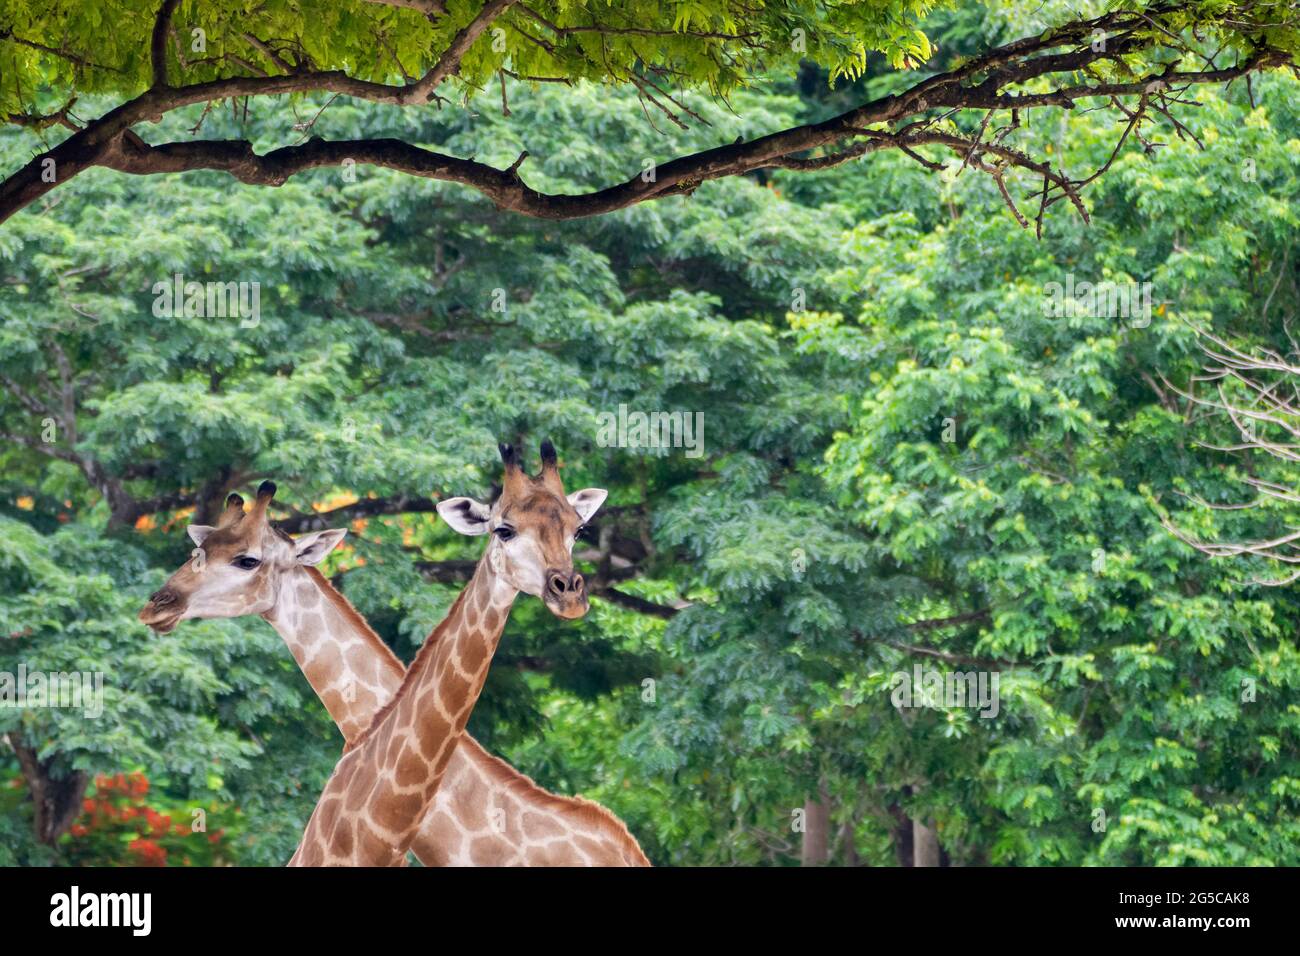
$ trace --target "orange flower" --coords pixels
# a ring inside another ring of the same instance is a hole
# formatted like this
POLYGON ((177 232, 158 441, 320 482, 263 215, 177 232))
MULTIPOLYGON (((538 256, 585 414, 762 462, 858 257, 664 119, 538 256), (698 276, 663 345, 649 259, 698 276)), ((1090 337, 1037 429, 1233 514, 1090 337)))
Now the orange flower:
POLYGON ((75 837, 84 837, 89 831, 85 826, 78 824, 74 824, 70 829, 70 833, 75 837))

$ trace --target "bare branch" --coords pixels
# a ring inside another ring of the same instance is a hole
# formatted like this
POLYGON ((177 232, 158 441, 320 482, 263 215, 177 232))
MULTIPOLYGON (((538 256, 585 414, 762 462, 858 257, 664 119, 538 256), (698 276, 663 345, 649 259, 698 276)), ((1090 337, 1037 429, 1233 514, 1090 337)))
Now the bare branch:
MULTIPOLYGON (((1300 367, 1266 347, 1248 353, 1207 329, 1197 328, 1205 355, 1213 362, 1204 375, 1194 376, 1187 390, 1165 385, 1196 407, 1209 410, 1213 417, 1224 418, 1241 440, 1232 443, 1196 442, 1203 448, 1229 453, 1258 451, 1285 462, 1300 462, 1300 400, 1297 396, 1300 367), (1196 389, 1208 385, 1213 386, 1213 397, 1207 397, 1196 389), (1294 442, 1271 438, 1270 431, 1292 438, 1294 442)), ((1207 541, 1178 527, 1169 515, 1161 510, 1160 519, 1166 530, 1180 541, 1213 558, 1232 558, 1250 556, 1285 565, 1300 565, 1300 529, 1290 528, 1284 533, 1253 540, 1207 541)), ((1252 500, 1239 503, 1209 502, 1192 494, 1179 493, 1196 506, 1215 511, 1247 511, 1273 503, 1300 504, 1300 492, 1275 481, 1249 474, 1240 480, 1256 494, 1252 500)), ((1256 584, 1278 586, 1300 579, 1300 572, 1272 579, 1254 579, 1256 584)))

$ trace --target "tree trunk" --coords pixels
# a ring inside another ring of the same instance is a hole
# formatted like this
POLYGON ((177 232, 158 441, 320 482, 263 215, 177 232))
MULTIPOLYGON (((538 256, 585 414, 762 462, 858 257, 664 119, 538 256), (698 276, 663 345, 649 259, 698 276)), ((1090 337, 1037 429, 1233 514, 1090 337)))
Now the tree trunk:
POLYGON ((804 829, 801 853, 801 866, 823 866, 829 861, 829 796, 822 788, 818 797, 809 797, 804 803, 804 829))
POLYGON ((940 867, 940 848, 935 831, 926 825, 919 819, 914 818, 912 822, 913 850, 914 867, 940 867))
POLYGON ((855 841, 855 826, 853 821, 849 820, 842 825, 840 835, 844 866, 856 867, 861 864, 857 853, 855 841))
POLYGON ((198 490, 195 497, 195 510, 193 522, 197 524, 214 524, 224 509, 232 472, 230 465, 224 465, 207 481, 198 490))
POLYGON ((40 843, 52 846, 72 824, 81 810, 85 792, 90 780, 89 774, 83 771, 75 771, 57 778, 52 775, 51 761, 38 761, 35 750, 22 744, 13 733, 6 736, 18 758, 34 807, 34 833, 40 843))
POLYGON ((893 842, 899 867, 905 867, 914 866, 913 843, 913 824, 898 804, 894 804, 889 807, 889 812, 894 821, 893 834, 893 842))

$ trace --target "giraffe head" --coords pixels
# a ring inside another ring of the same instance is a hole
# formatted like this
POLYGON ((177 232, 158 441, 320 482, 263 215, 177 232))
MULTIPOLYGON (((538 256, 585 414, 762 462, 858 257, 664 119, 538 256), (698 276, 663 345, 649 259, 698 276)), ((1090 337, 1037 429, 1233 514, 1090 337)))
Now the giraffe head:
POLYGON ((542 470, 536 477, 525 474, 516 451, 508 443, 499 446, 505 468, 501 494, 490 506, 466 497, 448 498, 437 505, 438 514, 457 532, 468 535, 488 534, 490 538, 484 558, 491 570, 517 591, 540 597, 551 611, 561 618, 579 618, 588 611, 588 598, 583 577, 574 570, 571 552, 576 534, 606 499, 606 490, 592 487, 566 495, 559 475, 556 452, 549 440, 541 444, 542 470))
POLYGON ((315 565, 343 539, 346 530, 323 530, 294 539, 271 525, 265 514, 277 488, 270 480, 260 486, 252 509, 245 514, 242 497, 231 493, 216 526, 190 525, 187 530, 196 547, 191 559, 174 572, 161 589, 155 592, 139 613, 139 619, 158 633, 168 633, 182 620, 193 618, 235 617, 268 612, 275 604, 281 575, 298 565, 315 565))

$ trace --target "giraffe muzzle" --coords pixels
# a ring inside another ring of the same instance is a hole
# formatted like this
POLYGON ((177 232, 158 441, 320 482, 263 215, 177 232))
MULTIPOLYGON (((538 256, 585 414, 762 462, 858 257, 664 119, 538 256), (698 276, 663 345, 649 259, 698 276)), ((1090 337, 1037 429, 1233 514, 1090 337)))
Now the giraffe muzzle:
POLYGON ((572 619, 584 616, 588 609, 588 601, 584 577, 570 568, 569 570, 551 570, 546 573, 547 586, 543 596, 545 602, 552 612, 561 618, 572 619))
POLYGON ((166 634, 175 628, 184 612, 185 605, 178 594, 165 586, 151 595, 148 601, 141 609, 138 615, 138 619, 157 633, 166 634))

